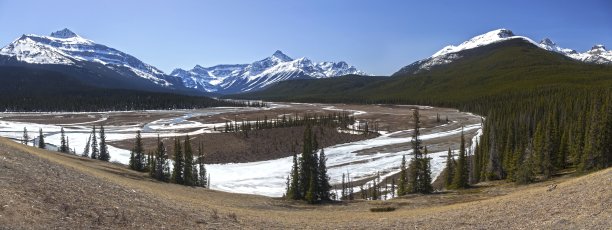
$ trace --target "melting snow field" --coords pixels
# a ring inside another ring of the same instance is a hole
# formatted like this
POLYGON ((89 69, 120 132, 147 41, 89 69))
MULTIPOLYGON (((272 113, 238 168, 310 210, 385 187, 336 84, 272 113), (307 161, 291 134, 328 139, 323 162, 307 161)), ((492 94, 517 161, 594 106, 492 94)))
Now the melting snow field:
MULTIPOLYGON (((387 152, 379 152, 372 154, 356 154, 360 150, 377 147, 410 142, 411 137, 392 137, 404 131, 383 134, 376 138, 328 147, 324 149, 328 158, 327 165, 332 184, 340 184, 343 173, 350 173, 353 181, 374 176, 380 171, 382 179, 398 172, 402 156, 411 154, 412 150, 387 152)), ((292 166, 292 156, 273 160, 246 163, 224 164, 212 164, 206 165, 207 169, 211 176, 211 188, 218 190, 230 192, 254 194, 276 197, 282 196, 286 186, 286 178, 292 166)), ((134 138, 136 130, 142 130, 142 137, 155 137, 159 135, 163 137, 190 135, 213 132, 213 127, 220 127, 225 123, 213 124, 207 124, 186 120, 190 117, 240 111, 241 109, 252 110, 252 108, 218 108, 207 110, 197 110, 197 112, 187 112, 183 115, 178 117, 158 120, 144 124, 141 128, 137 126, 105 126, 107 141, 124 140, 134 138), (188 133, 174 132, 180 129, 188 129, 195 130, 188 133)), ((38 131, 41 127, 45 134, 45 142, 55 146, 60 144, 60 126, 0 120, 0 136, 11 138, 17 141, 22 138, 24 126, 28 130, 30 138, 38 136, 38 131)), ((93 123, 106 120, 106 116, 97 121, 68 124, 62 124, 71 147, 79 154, 83 153, 93 123)), ((430 153, 433 178, 437 177, 445 166, 447 151, 430 153)), ((125 164, 129 162, 130 151, 109 146, 111 160, 125 164)), ((422 135, 421 139, 427 141, 459 134, 461 128, 422 135)), ((464 131, 477 130, 476 135, 471 139, 473 144, 482 133, 481 124, 471 124, 464 127, 464 131)), ((324 106, 324 110, 337 110, 332 106, 324 106)), ((364 114, 364 111, 353 111, 357 114, 364 114)), ((467 116, 479 117, 466 112, 467 116)), ((287 107, 287 103, 278 106, 287 107)))

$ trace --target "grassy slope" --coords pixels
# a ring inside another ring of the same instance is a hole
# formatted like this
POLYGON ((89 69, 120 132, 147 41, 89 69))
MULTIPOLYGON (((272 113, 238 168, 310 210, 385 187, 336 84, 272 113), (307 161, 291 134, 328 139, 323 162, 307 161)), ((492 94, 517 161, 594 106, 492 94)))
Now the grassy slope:
MULTIPOLYGON (((159 221, 166 222, 165 227, 180 226, 188 228, 226 228, 230 229, 293 228, 383 229, 396 228, 402 229, 415 227, 427 229, 439 228, 523 228, 605 228, 611 225, 612 210, 608 208, 612 202, 612 196, 609 192, 612 188, 612 168, 577 178, 565 177, 542 183, 518 187, 508 184, 484 184, 476 189, 465 191, 460 195, 454 193, 424 196, 415 196, 384 202, 366 202, 360 201, 339 205, 312 206, 258 196, 234 194, 156 182, 149 179, 143 174, 131 171, 122 166, 28 147, 0 138, 0 172, 10 173, 32 163, 18 161, 20 156, 29 155, 43 159, 41 167, 37 167, 44 175, 33 175, 27 170, 12 176, 14 180, 30 181, 37 178, 53 180, 54 186, 45 190, 35 190, 25 193, 14 189, 23 184, 0 183, 0 191, 10 196, 14 195, 35 205, 20 205, 3 200, 0 216, 0 225, 16 227, 42 228, 46 226, 76 228, 98 224, 95 216, 86 215, 79 218, 73 217, 79 213, 103 212, 120 213, 126 209, 127 218, 119 217, 120 222, 104 221, 99 228, 160 228, 159 221), (76 201, 66 198, 64 194, 74 194, 73 187, 81 185, 82 200, 104 200, 104 195, 118 191, 135 193, 143 196, 131 195, 122 204, 113 199, 107 202, 96 202, 94 206, 76 206, 81 200, 76 201), (369 207, 392 206, 397 207, 397 211, 384 213, 370 213, 369 207), (72 182, 71 176, 61 176, 59 168, 64 168, 71 174, 83 174, 82 178, 72 182), (92 192, 85 182, 91 180, 102 184, 99 191, 92 192), (68 212, 65 218, 39 218, 51 214, 68 212), (155 219, 167 215, 169 210, 173 219, 155 219), (146 205, 144 212, 131 205, 146 205), (558 184, 555 190, 547 191, 550 184, 558 184), (237 220, 231 217, 231 213, 236 214, 237 220), (157 202, 150 206, 146 201, 157 202), (21 214, 28 218, 17 218, 21 214), (76 222, 85 224, 72 226, 76 222), (212 210, 217 210, 217 218, 212 210), (79 212, 70 212, 73 208, 79 212)), ((113 219, 112 215, 103 220, 113 219)))
POLYGON ((612 87, 612 66, 586 64, 571 60, 561 55, 540 49, 529 43, 519 39, 494 44, 460 53, 465 57, 451 64, 437 67, 430 71, 413 75, 395 76, 386 79, 350 77, 331 79, 291 81, 281 83, 262 91, 238 96, 274 100, 323 101, 348 101, 392 99, 397 98, 408 99, 412 101, 463 102, 487 96, 523 91, 539 87, 547 87, 556 88, 563 87, 600 86, 612 87))

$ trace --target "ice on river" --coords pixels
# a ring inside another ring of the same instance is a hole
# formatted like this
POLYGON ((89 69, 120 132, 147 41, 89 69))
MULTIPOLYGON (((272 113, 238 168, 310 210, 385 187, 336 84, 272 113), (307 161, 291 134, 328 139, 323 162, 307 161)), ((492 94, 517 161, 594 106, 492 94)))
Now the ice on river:
MULTIPOLYGON (((397 172, 403 155, 410 155, 412 151, 388 152, 380 152, 373 154, 357 155, 356 151, 387 145, 411 142, 411 137, 391 137, 399 132, 385 133, 376 138, 328 147, 324 149, 328 159, 327 163, 329 176, 332 184, 340 184, 343 173, 349 172, 353 181, 373 176, 380 171, 382 179, 397 172)), ((255 194, 275 197, 282 196, 286 187, 286 178, 292 166, 292 156, 273 160, 246 163, 226 164, 212 164, 206 165, 207 169, 211 176, 211 188, 229 192, 255 194)), ((214 114, 237 110, 237 108, 215 110, 187 113, 175 118, 157 120, 144 125, 142 137, 155 137, 159 135, 163 137, 180 136, 187 134, 194 135, 211 131, 215 126, 219 127, 223 124, 207 124, 187 120, 194 116, 214 114), (182 133, 175 130, 190 129, 190 133, 182 133)), ((38 131, 41 127, 45 134, 45 142, 58 146, 60 142, 60 130, 61 126, 7 121, 0 120, 0 136, 8 137, 18 141, 23 137, 23 127, 27 128, 30 137, 38 137, 38 131)), ((91 123, 86 123, 63 125, 71 147, 80 155, 83 151, 91 131, 91 123)), ((141 129, 136 126, 105 126, 106 135, 108 141, 122 140, 134 138, 136 130, 141 129)), ((433 178, 437 177, 444 168, 446 159, 446 152, 440 152, 430 153, 433 178)), ((110 160, 125 164, 129 162, 130 151, 109 145, 110 160)), ((436 133, 422 135, 420 139, 427 140, 459 134, 462 129, 455 129, 436 133)), ((478 130, 477 135, 470 141, 475 142, 482 133, 481 124, 474 124, 464 127, 465 131, 478 130)), ((335 107, 325 107, 329 110, 335 110, 335 107)), ((361 111, 352 111, 358 113, 361 111)))

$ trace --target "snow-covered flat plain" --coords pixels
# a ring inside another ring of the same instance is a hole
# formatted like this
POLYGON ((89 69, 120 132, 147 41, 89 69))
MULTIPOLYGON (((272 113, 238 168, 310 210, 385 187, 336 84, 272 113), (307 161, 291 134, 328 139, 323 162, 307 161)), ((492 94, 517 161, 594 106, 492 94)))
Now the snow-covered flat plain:
MULTIPOLYGON (((381 180, 399 171, 399 165, 404 154, 409 160, 413 151, 402 148, 387 148, 373 153, 363 154, 357 154, 361 150, 405 143, 410 143, 411 138, 398 135, 408 130, 393 132, 381 132, 381 136, 371 139, 331 146, 324 149, 328 159, 327 163, 328 171, 332 185, 341 183, 342 173, 350 173, 352 181, 371 178, 380 172, 381 180)), ((276 197, 283 195, 286 185, 286 178, 292 166, 292 156, 273 160, 244 163, 222 164, 206 164, 207 169, 211 176, 211 188, 218 190, 230 192, 254 194, 276 197)), ((178 112, 176 117, 160 119, 138 125, 112 126, 105 126, 107 141, 125 140, 134 138, 136 131, 141 129, 143 137, 166 137, 190 135, 194 135, 213 132, 214 127, 221 127, 223 123, 204 123, 187 120, 192 117, 218 114, 222 113, 252 110, 254 108, 217 108, 192 111, 172 111, 178 112)), ((54 125, 9 121, 2 119, 4 114, 0 114, 0 136, 7 137, 19 141, 23 135, 23 129, 27 128, 30 137, 38 137, 38 130, 42 128, 45 135, 45 142, 57 146, 60 142, 60 130, 63 126, 70 145, 77 154, 81 154, 91 133, 91 126, 97 122, 106 120, 106 116, 113 116, 113 112, 108 112, 104 117, 92 122, 85 122, 69 124, 54 125)), ((461 128, 444 124, 437 127, 438 132, 425 132, 420 138, 427 143, 446 138, 455 137, 461 132, 461 128)), ((443 169, 446 162, 446 151, 430 153, 433 178, 438 176, 443 169)), ((120 149, 110 145, 109 149, 111 160, 125 164, 129 162, 130 151, 126 149, 120 149)), ((482 132, 481 124, 476 122, 465 124, 463 130, 477 132, 471 140, 466 140, 471 148, 482 132)), ((272 108, 287 108, 296 104, 272 104, 272 108)), ((337 110, 334 106, 318 105, 324 110, 337 110)), ((480 117, 472 114, 462 114, 475 120, 480 120, 480 117)), ((365 114, 365 111, 351 111, 358 115, 365 114)), ((150 113, 163 113, 168 111, 146 111, 150 113)), ((430 107, 424 107, 420 109, 434 109, 430 107)))

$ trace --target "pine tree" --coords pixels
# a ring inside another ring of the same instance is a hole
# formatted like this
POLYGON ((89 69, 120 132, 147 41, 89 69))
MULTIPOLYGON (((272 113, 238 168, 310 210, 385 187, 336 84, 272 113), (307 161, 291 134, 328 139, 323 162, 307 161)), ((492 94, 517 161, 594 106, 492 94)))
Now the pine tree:
POLYGON ((92 139, 91 135, 90 135, 87 140, 86 143, 84 150, 81 156, 84 157, 89 157, 90 148, 91 146, 90 147, 91 137, 92 139))
POLYGON ((154 178, 161 181, 168 181, 168 176, 166 171, 168 166, 168 156, 166 152, 166 149, 163 143, 160 139, 159 135, 158 134, 157 143, 157 147, 155 159, 155 174, 154 178))
POLYGON ((331 186, 329 182, 329 177, 327 173, 326 162, 327 160, 323 149, 321 149, 319 159, 318 167, 318 171, 319 179, 318 177, 319 185, 319 192, 318 196, 321 200, 326 201, 330 200, 330 192, 331 186))
POLYGON ((302 198, 299 190, 300 186, 299 185, 299 168, 297 156, 297 154, 294 150, 293 160, 293 164, 292 169, 290 176, 290 180, 289 187, 287 191, 287 198, 297 200, 302 198))
POLYGON ((136 136, 134 147, 131 152, 130 159, 130 168, 137 171, 144 171, 145 162, 144 161, 144 151, 145 151, 142 143, 142 139, 140 130, 138 130, 136 136))
POLYGON ((99 159, 103 161, 110 161, 110 155, 107 148, 106 142, 106 138, 104 128, 103 126, 100 126, 100 148, 99 159))
POLYGON ((201 187, 206 187, 207 185, 206 170, 204 162, 203 146, 200 142, 198 149, 198 170, 199 168, 198 175, 198 185, 201 187))
POLYGON ((193 179, 194 179, 193 166, 193 157, 192 148, 190 142, 188 134, 185 138, 184 145, 184 166, 183 173, 184 181, 183 179, 184 185, 190 186, 193 186, 195 182, 193 179))
POLYGON ((63 127, 61 127, 60 132, 60 145, 59 152, 66 153, 68 150, 66 145, 66 141, 65 132, 63 127))
POLYGON ((179 184, 183 184, 184 182, 183 172, 184 168, 184 158, 182 152, 179 138, 175 138, 174 157, 174 161, 172 177, 172 181, 175 183, 179 184))
POLYGON ((38 148, 45 149, 46 145, 44 139, 44 137, 43 132, 41 127, 39 130, 38 144, 38 148))
POLYGON ((432 180, 431 175, 431 170, 430 159, 431 158, 427 157, 428 151, 426 147, 424 149, 424 156, 423 158, 419 160, 420 164, 420 174, 418 179, 419 187, 419 191, 417 192, 427 194, 433 192, 432 180))
POLYGON ((465 140, 463 131, 462 129, 461 137, 461 141, 460 145, 459 154, 455 171, 452 185, 451 187, 456 189, 460 189, 469 187, 468 180, 468 168, 465 150, 465 140))
POLYGON ((398 196, 402 196, 407 194, 409 192, 405 189, 407 189, 407 179, 406 160, 405 155, 403 155, 402 158, 402 160, 400 168, 400 173, 399 177, 398 186, 397 190, 398 196))
POLYGON ((28 132, 26 127, 24 127, 22 142, 22 144, 27 145, 28 145, 30 137, 29 139, 29 137, 28 132))
POLYGON ((415 109, 413 113, 414 127, 412 138, 411 142, 414 156, 410 163, 408 169, 407 178, 407 182, 406 192, 411 193, 429 193, 432 191, 431 180, 431 175, 429 163, 429 158, 426 156, 427 152, 423 153, 421 149, 424 147, 421 145, 422 141, 420 139, 420 119, 419 110, 415 109))
POLYGON ((92 135, 91 142, 91 151, 92 149, 91 158, 93 159, 97 159, 99 156, 99 151, 97 143, 96 130, 95 124, 93 127, 91 137, 92 135))
POLYGON ((450 148, 448 150, 446 166, 445 185, 446 188, 450 188, 452 184, 454 175, 455 167, 455 161, 452 155, 452 152, 450 148))
POLYGON ((305 198, 308 203, 313 204, 316 202, 316 194, 315 187, 316 189, 315 180, 315 175, 312 174, 308 177, 310 181, 309 180, 309 184, 308 189, 306 193, 305 198))

